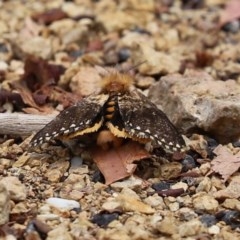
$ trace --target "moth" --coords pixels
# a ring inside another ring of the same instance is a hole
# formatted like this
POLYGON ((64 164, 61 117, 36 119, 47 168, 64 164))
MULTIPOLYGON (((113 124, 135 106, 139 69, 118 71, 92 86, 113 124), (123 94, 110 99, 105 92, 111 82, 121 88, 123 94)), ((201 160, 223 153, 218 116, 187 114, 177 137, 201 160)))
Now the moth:
POLYGON ((178 132, 176 128, 164 113, 144 95, 137 90, 130 90, 134 80, 130 74, 125 73, 121 73, 115 70, 111 70, 102 80, 102 89, 100 93, 95 95, 90 95, 74 105, 64 110, 57 115, 55 119, 48 123, 45 127, 35 134, 31 141, 31 146, 36 146, 52 140, 64 138, 71 139, 100 131, 107 128, 115 137, 137 141, 141 143, 147 143, 151 144, 152 148, 161 148, 168 152, 184 151, 185 147, 185 143, 182 137, 178 132))

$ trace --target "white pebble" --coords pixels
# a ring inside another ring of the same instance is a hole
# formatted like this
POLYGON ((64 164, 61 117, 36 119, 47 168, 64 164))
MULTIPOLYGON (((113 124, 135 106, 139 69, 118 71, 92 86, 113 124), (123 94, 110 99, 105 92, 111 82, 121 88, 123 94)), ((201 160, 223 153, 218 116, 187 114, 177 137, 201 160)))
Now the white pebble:
POLYGON ((215 234, 215 235, 220 233, 220 229, 219 226, 215 225, 214 225, 208 228, 209 235, 210 234, 215 234))
POLYGON ((76 208, 80 208, 80 206, 79 202, 75 201, 76 200, 71 200, 59 198, 48 198, 46 201, 46 203, 53 207, 54 207, 60 210, 70 210, 76 208))
POLYGON ((6 71, 8 68, 8 64, 6 62, 2 61, 0 61, 0 70, 2 71, 6 71))

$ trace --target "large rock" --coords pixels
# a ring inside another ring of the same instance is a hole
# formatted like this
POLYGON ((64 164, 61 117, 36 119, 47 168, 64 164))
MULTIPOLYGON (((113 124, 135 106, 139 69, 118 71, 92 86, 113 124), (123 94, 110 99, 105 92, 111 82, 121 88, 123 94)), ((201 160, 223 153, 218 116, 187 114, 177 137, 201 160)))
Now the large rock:
POLYGON ((240 135, 240 86, 236 81, 232 80, 225 81, 215 80, 209 75, 207 73, 191 71, 183 75, 175 74, 166 76, 161 78, 160 81, 150 88, 149 97, 154 103, 161 106, 164 111, 178 128, 182 129, 184 133, 190 133, 198 130, 202 130, 207 132, 216 138, 219 142, 224 143, 236 140, 240 135))

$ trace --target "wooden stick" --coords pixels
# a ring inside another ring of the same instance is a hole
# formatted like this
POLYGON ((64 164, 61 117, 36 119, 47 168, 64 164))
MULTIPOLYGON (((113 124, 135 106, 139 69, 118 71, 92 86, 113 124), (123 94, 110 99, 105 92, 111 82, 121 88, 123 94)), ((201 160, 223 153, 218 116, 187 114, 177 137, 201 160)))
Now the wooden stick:
POLYGON ((0 113, 0 134, 5 135, 5 134, 9 135, 28 136, 35 132, 36 132, 42 128, 48 123, 56 116, 54 115, 36 115, 32 114, 12 113, 0 113))

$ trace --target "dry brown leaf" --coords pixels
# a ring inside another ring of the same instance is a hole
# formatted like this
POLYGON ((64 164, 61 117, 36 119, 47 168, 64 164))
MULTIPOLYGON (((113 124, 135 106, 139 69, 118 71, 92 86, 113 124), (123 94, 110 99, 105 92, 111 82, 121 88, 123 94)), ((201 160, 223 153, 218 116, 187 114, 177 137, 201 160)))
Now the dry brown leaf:
POLYGON ((28 113, 39 113, 43 112, 44 113, 49 114, 53 113, 54 109, 50 107, 44 106, 38 106, 35 102, 33 98, 32 94, 28 88, 23 84, 19 82, 15 82, 11 83, 12 88, 20 94, 24 103, 29 106, 31 110, 33 107, 33 111, 34 112, 26 110, 29 108, 24 109, 23 110, 28 113))
POLYGON ((66 91, 60 87, 55 85, 43 85, 39 91, 36 91, 33 95, 35 102, 39 104, 43 104, 44 103, 41 103, 41 98, 43 98, 44 102, 46 97, 49 101, 57 102, 62 104, 64 108, 71 106, 77 102, 82 99, 82 97, 76 94, 69 92, 66 91))
POLYGON ((106 184, 110 184, 114 182, 129 176, 133 173, 136 168, 136 164, 132 162, 150 157, 150 155, 144 148, 141 144, 131 141, 117 148, 113 148, 108 150, 104 150, 100 147, 96 147, 92 152, 92 156, 99 169, 104 176, 106 184))
POLYGON ((215 172, 219 173, 222 177, 224 181, 224 182, 234 173, 239 169, 240 165, 240 152, 239 152, 235 155, 232 154, 227 147, 220 145, 213 151, 217 156, 211 163, 212 165, 211 169, 215 172))
POLYGON ((227 23, 232 21, 232 20, 240 18, 240 1, 238 0, 232 0, 228 2, 225 9, 222 13, 220 19, 220 26, 221 26, 227 23))

